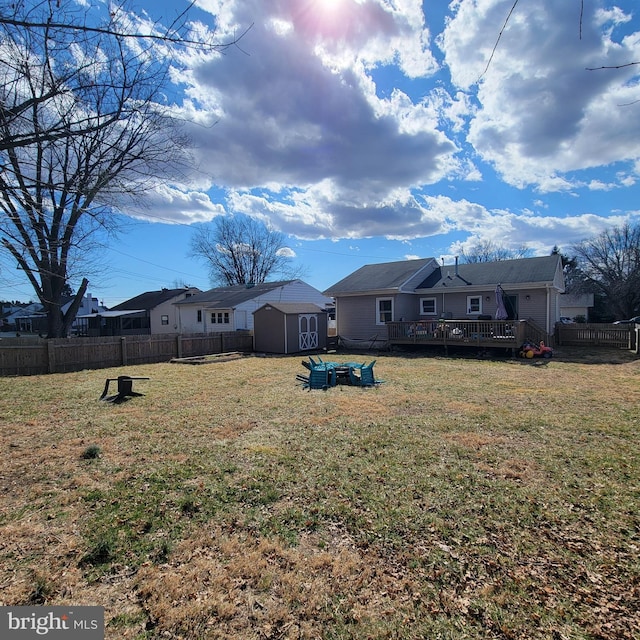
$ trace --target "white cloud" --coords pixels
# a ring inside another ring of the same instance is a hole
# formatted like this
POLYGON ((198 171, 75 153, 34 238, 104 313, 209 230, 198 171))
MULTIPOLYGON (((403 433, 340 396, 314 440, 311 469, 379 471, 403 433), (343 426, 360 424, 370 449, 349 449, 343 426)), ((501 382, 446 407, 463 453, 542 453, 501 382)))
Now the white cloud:
MULTIPOLYGON (((398 239, 441 236, 451 232, 476 237, 492 233, 521 246, 540 217, 487 208, 497 181, 493 169, 509 188, 529 192, 526 205, 533 207, 540 193, 577 195, 631 187, 636 183, 640 164, 640 123, 623 104, 638 98, 637 69, 588 72, 584 67, 640 59, 640 38, 628 11, 591 3, 585 7, 581 39, 579 17, 573 4, 547 0, 517 4, 487 70, 487 63, 513 0, 454 0, 436 49, 420 0, 340 0, 330 9, 321 0, 199 0, 199 6, 217 15, 217 41, 228 41, 252 25, 237 47, 207 58, 194 51, 189 67, 175 76, 186 89, 180 112, 194 141, 198 171, 191 175, 184 202, 168 191, 163 209, 171 218, 203 220, 227 210, 250 214, 303 239, 383 237, 398 239), (197 200, 192 190, 213 188, 224 205, 197 200), (587 174, 587 170, 617 164, 607 179, 587 174), (438 194, 446 190, 465 194, 453 200, 438 194), (470 187, 477 190, 478 204, 467 197, 470 187)), ((569 222, 563 229, 573 236, 569 222)))
POLYGON ((152 220, 171 224, 176 223, 208 222, 217 216, 225 214, 225 208, 220 204, 214 204, 206 193, 199 191, 186 191, 166 185, 158 185, 154 191, 145 194, 144 208, 136 208, 129 205, 126 209, 127 213, 133 217, 148 218, 152 220))
POLYGON ((460 0, 456 15, 449 23, 440 41, 455 84, 468 92, 482 75, 477 92, 480 107, 474 115, 469 131, 469 141, 484 160, 492 164, 508 183, 521 188, 531 184, 543 191, 570 189, 571 180, 560 175, 624 160, 635 161, 639 156, 640 121, 619 105, 637 99, 640 89, 636 68, 615 71, 586 71, 587 67, 622 64, 640 59, 640 32, 631 32, 622 38, 614 28, 627 23, 630 17, 619 9, 607 13, 593 12, 593 3, 586 5, 582 24, 573 3, 542 0, 532 3, 519 3, 504 32, 488 68, 483 75, 500 30, 513 3, 509 0, 460 0), (614 21, 611 30, 603 33, 598 29, 606 21, 614 21))
POLYGON ((288 247, 283 247, 276 252, 278 256, 294 259, 296 257, 296 253, 292 248, 288 247))

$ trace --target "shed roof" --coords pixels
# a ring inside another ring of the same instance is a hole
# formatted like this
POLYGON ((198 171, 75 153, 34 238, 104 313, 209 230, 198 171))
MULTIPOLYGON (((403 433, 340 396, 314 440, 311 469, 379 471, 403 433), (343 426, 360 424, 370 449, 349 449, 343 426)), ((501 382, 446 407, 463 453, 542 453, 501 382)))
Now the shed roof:
POLYGON ((364 293, 368 291, 401 289, 418 271, 432 262, 434 258, 426 258, 422 259, 410 260, 365 265, 329 288, 323 293, 328 296, 334 296, 342 294, 364 293))
POLYGON ((271 307, 287 315, 320 313, 325 313, 326 310, 313 303, 281 303, 279 302, 271 303, 272 302, 263 304, 260 308, 253 312, 254 314, 266 307, 271 307))

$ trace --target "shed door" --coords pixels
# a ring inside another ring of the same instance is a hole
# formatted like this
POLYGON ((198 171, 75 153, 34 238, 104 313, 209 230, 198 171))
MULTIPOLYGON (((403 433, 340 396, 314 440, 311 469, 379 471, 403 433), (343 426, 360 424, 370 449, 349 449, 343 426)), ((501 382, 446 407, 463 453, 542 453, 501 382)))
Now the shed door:
POLYGON ((317 314, 301 314, 299 317, 299 348, 301 351, 305 350, 316 349, 318 346, 318 323, 317 314))

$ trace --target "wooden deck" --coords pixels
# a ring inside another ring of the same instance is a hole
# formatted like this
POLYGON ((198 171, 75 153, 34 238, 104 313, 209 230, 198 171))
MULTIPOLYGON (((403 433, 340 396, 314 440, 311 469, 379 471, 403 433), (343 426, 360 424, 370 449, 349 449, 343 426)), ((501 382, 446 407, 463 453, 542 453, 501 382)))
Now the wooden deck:
POLYGON ((548 337, 546 333, 524 320, 509 320, 505 321, 493 320, 447 320, 443 321, 408 321, 387 323, 389 345, 421 345, 473 347, 480 348, 503 348, 515 350, 519 348, 525 340, 531 340, 537 342, 541 340, 548 342, 548 337))

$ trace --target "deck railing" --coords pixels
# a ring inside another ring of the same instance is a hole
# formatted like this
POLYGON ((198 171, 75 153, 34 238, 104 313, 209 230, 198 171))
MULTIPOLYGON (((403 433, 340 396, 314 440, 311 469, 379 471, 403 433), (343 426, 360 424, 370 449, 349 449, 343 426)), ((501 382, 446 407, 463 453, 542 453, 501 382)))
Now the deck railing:
POLYGON ((525 340, 544 339, 537 336, 529 336, 527 322, 510 320, 442 320, 440 321, 411 321, 391 322, 387 323, 388 339, 390 344, 425 344, 515 348, 520 346, 525 340))

